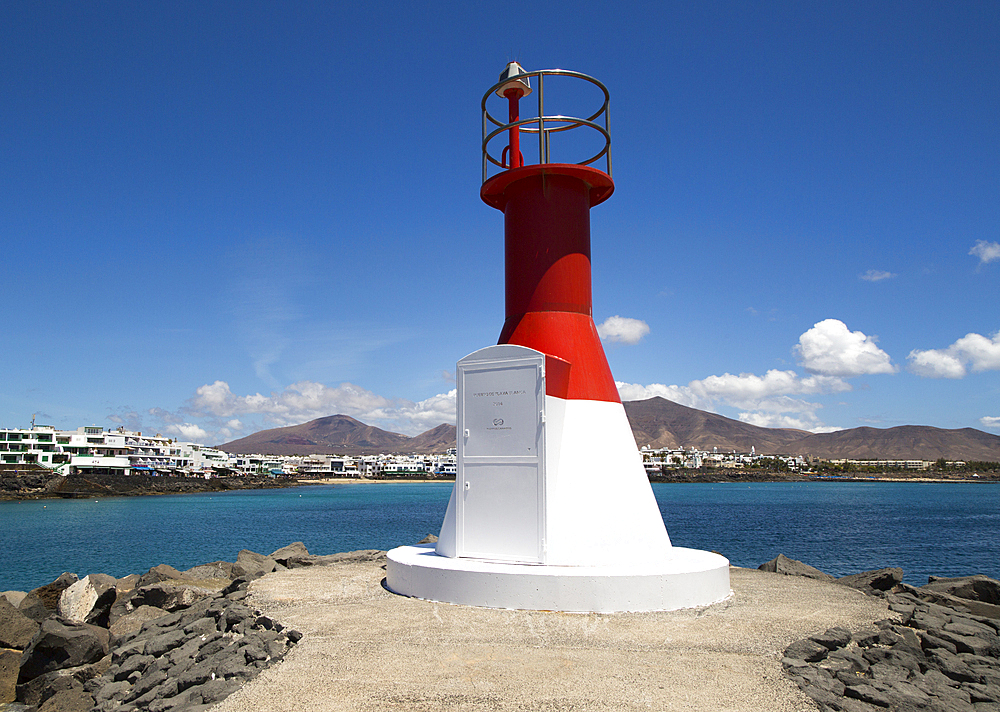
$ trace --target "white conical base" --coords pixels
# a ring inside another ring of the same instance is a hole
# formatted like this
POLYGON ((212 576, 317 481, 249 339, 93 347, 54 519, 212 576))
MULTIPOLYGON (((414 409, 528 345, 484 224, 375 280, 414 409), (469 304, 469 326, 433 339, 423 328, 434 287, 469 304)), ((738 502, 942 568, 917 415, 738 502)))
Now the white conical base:
POLYGON ((390 590, 417 598, 490 607, 577 611, 637 611, 668 610, 706 605, 725 599, 730 594, 728 560, 716 554, 672 547, 634 440, 623 406, 619 403, 562 399, 545 395, 544 557, 541 564, 519 564, 456 556, 457 546, 456 506, 457 488, 453 491, 436 549, 425 547, 401 547, 388 552, 387 585, 390 590))
POLYGON ((386 584, 389 590, 404 595, 433 601, 493 608, 601 613, 662 611, 706 606, 727 599, 730 594, 728 560, 718 554, 673 546, 670 558, 650 562, 602 566, 559 566, 516 564, 465 558, 448 558, 436 554, 432 545, 397 547, 388 553, 386 584))

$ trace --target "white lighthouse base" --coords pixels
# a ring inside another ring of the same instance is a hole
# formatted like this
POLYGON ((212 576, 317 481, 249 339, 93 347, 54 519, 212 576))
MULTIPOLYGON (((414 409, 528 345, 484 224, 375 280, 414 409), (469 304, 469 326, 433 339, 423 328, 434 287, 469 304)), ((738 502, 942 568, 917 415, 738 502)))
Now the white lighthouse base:
POLYGON ((549 395, 548 377, 557 388, 573 365, 524 346, 501 344, 479 350, 457 362, 457 475, 436 546, 403 546, 388 552, 386 588, 409 597, 481 607, 576 612, 635 612, 672 610, 710 605, 729 597, 729 560, 717 554, 672 546, 622 403, 549 395))
POLYGON ((401 546, 388 552, 386 587, 397 594, 434 601, 493 608, 605 613, 663 611, 706 606, 727 599, 731 593, 729 582, 729 561, 716 553, 671 546, 669 555, 653 560, 601 566, 560 566, 521 564, 465 558, 454 558, 438 555, 432 545, 401 546))

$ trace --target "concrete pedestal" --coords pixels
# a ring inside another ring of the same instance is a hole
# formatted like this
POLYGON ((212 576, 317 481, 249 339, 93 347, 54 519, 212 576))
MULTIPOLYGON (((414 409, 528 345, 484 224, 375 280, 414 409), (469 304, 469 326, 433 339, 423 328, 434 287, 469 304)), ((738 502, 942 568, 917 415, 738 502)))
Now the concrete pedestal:
POLYGON ((618 565, 590 566, 560 566, 516 564, 464 558, 451 558, 436 554, 433 545, 400 546, 388 553, 386 585, 394 593, 428 600, 492 608, 578 612, 631 612, 662 611, 704 606, 724 600, 730 595, 728 560, 718 554, 673 546, 668 555, 659 559, 618 565))
POLYGON ((542 353, 523 347, 503 345, 480 350, 459 362, 459 473, 436 545, 398 547, 388 553, 387 588, 413 598, 492 608, 578 612, 662 611, 711 605, 729 597, 729 561, 718 554, 672 546, 621 403, 561 398, 547 394, 547 379, 531 375, 525 385, 512 376, 511 364, 542 363, 542 353), (522 419, 528 422, 526 446, 512 448, 505 439, 498 451, 526 452, 534 457, 487 458, 475 455, 508 433, 492 424, 517 425, 522 419), (491 376, 494 370, 503 377, 498 386, 469 386, 467 372, 473 367, 491 376), (465 406, 466 397, 486 395, 487 408, 465 406), (511 409, 512 393, 528 400, 522 411, 511 409), (469 461, 487 460, 488 469, 469 461), (530 478, 519 472, 530 464, 530 478))

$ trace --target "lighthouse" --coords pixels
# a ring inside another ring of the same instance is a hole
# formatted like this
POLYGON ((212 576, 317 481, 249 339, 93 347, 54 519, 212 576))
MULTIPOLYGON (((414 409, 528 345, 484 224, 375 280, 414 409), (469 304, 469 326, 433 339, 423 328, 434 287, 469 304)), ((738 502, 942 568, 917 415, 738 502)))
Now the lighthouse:
POLYGON ((457 361, 457 420, 458 472, 437 544, 394 548, 388 555, 386 587, 397 593, 432 600, 491 607, 573 611, 648 611, 700 606, 723 600, 730 594, 728 561, 718 554, 672 546, 650 486, 595 325, 592 312, 590 211, 613 195, 609 94, 602 82, 581 73, 564 70, 527 71, 511 61, 482 99, 483 130, 481 199, 504 216, 505 319, 496 345, 485 347, 457 361), (596 111, 582 118, 545 110, 545 85, 569 81, 597 96, 596 111), (576 162, 554 162, 566 132, 587 133, 592 141, 564 141, 570 147, 591 146, 576 162), (490 112, 497 103, 506 107, 506 121, 490 112), (522 119, 522 102, 538 108, 522 119), (538 159, 526 162, 524 148, 538 159), (506 139, 500 152, 493 147, 506 139))

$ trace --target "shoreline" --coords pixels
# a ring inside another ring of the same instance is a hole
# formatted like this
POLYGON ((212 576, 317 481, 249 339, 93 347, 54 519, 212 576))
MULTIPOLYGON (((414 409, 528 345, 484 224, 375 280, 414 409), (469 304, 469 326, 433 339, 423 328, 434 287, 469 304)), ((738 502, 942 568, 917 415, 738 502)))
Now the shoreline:
POLYGON ((731 596, 722 602, 692 609, 640 613, 582 614, 445 605, 395 595, 381 584, 385 552, 372 549, 314 556, 298 541, 267 555, 242 550, 235 562, 217 561, 181 571, 162 565, 118 579, 93 573, 82 579, 67 575, 6 602, 23 629, 6 658, 20 673, 0 676, 0 691, 20 709, 201 709, 214 704, 222 712, 294 708, 323 702, 323 709, 370 710, 373 698, 407 706, 414 699, 434 701, 434 709, 496 709, 498 702, 532 709, 546 701, 583 708, 613 709, 627 688, 663 710, 679 697, 699 701, 692 710, 801 709, 809 697, 823 709, 850 709, 854 700, 870 700, 880 708, 903 709, 917 696, 929 709, 963 694, 970 702, 1000 703, 999 606, 986 603, 978 584, 996 588, 1000 583, 980 576, 935 580, 919 588, 900 583, 901 569, 878 569, 836 579, 799 561, 779 557, 756 568, 731 567, 731 596), (463 682, 470 675, 491 689, 489 696, 469 695, 463 682), (635 649, 654 664, 634 665, 635 649), (69 641, 81 638, 93 641, 87 651, 69 641), (354 656, 338 655, 352 645, 354 656), (665 682, 661 670, 675 670, 665 682))
POLYGON ((300 478, 296 480, 299 485, 318 485, 341 484, 369 484, 392 483, 433 483, 454 482, 455 478, 440 477, 442 478, 392 478, 376 479, 356 477, 344 478, 308 479, 300 478))
MULTIPOLYGON (((410 483, 421 484, 455 482, 455 478, 395 478, 375 479, 359 477, 339 477, 321 478, 299 477, 278 478, 262 477, 222 477, 207 479, 183 477, 136 475, 112 475, 64 476, 35 472, 24 475, 16 475, 0 478, 0 501, 25 501, 55 499, 81 499, 189 494, 259 489, 280 489, 296 487, 347 484, 377 484, 410 483)), ((694 470, 669 476, 658 475, 649 477, 650 484, 701 484, 798 483, 817 482, 834 484, 841 483, 999 484, 1000 477, 993 473, 979 477, 933 476, 940 473, 919 474, 906 472, 889 472, 882 474, 819 476, 787 475, 755 471, 720 472, 715 470, 703 471, 694 470)))
POLYGON ((46 476, 34 475, 20 480, 16 477, 0 478, 0 501, 23 501, 172 495, 195 494, 244 490, 281 489, 310 486, 344 484, 388 483, 412 482, 416 483, 453 482, 455 479, 398 478, 377 480, 361 478, 315 478, 221 477, 209 479, 165 476, 131 475, 46 476))

